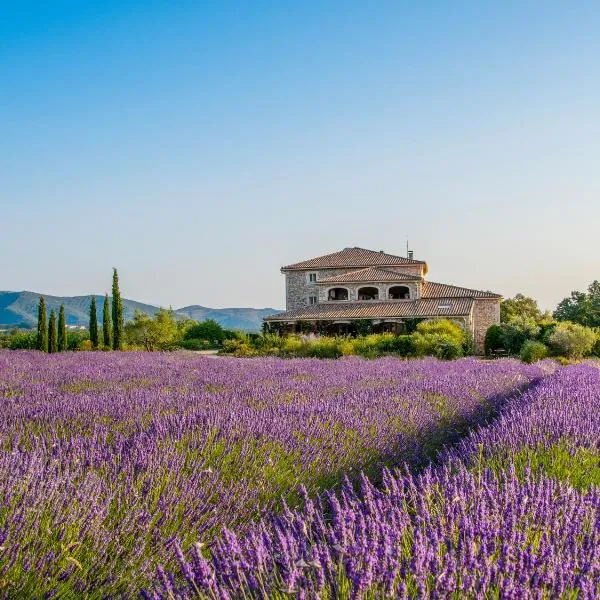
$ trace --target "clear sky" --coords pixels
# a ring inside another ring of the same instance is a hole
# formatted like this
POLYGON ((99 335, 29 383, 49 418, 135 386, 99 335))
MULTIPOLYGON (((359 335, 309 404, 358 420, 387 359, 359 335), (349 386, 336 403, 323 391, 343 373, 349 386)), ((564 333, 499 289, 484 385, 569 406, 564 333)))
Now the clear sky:
POLYGON ((259 2, 56 1, 26 2, 0 0, 0 290, 25 289, 60 295, 103 293, 109 289, 112 265, 119 268, 124 296, 161 305, 284 307, 284 283, 279 266, 353 245, 404 254, 407 234, 416 258, 428 260, 432 280, 497 291, 508 297, 523 291, 550 309, 573 289, 582 289, 600 274, 600 11, 599 2, 259 2))

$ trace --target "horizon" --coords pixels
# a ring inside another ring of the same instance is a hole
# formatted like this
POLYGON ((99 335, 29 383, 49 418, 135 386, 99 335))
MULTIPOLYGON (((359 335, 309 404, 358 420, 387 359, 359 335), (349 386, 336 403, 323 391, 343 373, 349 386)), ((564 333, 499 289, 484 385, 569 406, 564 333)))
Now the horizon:
POLYGON ((0 73, 5 84, 0 114, 1 252, 4 257, 0 287, 66 297, 110 288, 110 265, 118 265, 124 297, 156 306, 284 307, 286 294, 280 266, 355 245, 404 256, 407 239, 417 258, 429 263, 429 280, 501 293, 507 299, 519 293, 536 298, 543 310, 554 310, 561 299, 599 279, 600 249, 594 240, 600 216, 600 181, 596 172, 600 148, 599 7, 593 3, 565 6, 537 2, 484 6, 442 2, 434 7, 383 2, 374 9, 361 3, 232 5, 127 1, 88 5, 69 1, 6 7, 1 24, 0 73))

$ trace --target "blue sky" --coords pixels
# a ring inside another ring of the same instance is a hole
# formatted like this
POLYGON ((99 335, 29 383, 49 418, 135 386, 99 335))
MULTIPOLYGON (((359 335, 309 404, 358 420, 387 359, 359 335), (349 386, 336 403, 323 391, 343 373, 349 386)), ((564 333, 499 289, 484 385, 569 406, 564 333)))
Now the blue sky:
POLYGON ((416 257, 429 261, 430 279, 496 291, 508 296, 521 292, 537 297, 546 309, 600 276, 600 8, 597 3, 511 2, 496 3, 312 2, 0 2, 0 289, 26 289, 61 295, 102 293, 110 287, 111 266, 119 267, 124 296, 161 305, 284 306, 281 265, 354 245, 403 254, 408 236, 416 257))

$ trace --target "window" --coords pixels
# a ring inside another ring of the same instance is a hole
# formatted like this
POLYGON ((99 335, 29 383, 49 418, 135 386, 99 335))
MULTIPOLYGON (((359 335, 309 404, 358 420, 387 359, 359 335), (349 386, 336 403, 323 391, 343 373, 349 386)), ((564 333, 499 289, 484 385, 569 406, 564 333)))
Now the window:
POLYGON ((406 286, 391 286, 388 291, 388 298, 393 300, 404 299, 410 299, 410 289, 406 286))
POLYGON ((328 301, 348 301, 348 290, 344 288, 333 288, 328 291, 328 301))
POLYGON ((378 288, 370 286, 366 286, 368 287, 363 287, 358 290, 358 300, 365 301, 374 300, 378 300, 379 296, 379 292, 378 288))
POLYGON ((309 296, 308 299, 309 305, 312 305, 317 304, 318 300, 317 296, 309 296))
POLYGON ((311 283, 316 283, 317 279, 317 273, 309 273, 308 276, 308 282, 311 283))

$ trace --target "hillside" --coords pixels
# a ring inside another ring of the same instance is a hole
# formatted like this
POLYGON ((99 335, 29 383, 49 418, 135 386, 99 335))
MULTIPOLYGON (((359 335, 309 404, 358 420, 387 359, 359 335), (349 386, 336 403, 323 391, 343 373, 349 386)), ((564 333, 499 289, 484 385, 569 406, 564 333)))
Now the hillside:
MULTIPOLYGON (((275 309, 233 308, 216 309, 193 305, 175 311, 179 316, 196 320, 214 319, 226 328, 250 331, 259 331, 264 317, 279 311, 275 309)), ((20 292, 0 291, 0 327, 31 327, 37 324, 37 310, 40 294, 35 292, 24 291, 20 292)), ((60 304, 64 304, 67 324, 72 325, 87 326, 89 318, 90 295, 83 296, 63 297, 44 295, 46 300, 48 313, 52 309, 58 310, 60 304)), ((132 319, 136 309, 151 315, 156 313, 159 307, 123 298, 124 317, 126 321, 132 319)), ((98 307, 98 320, 102 320, 102 305, 105 297, 97 295, 96 299, 98 307)))

